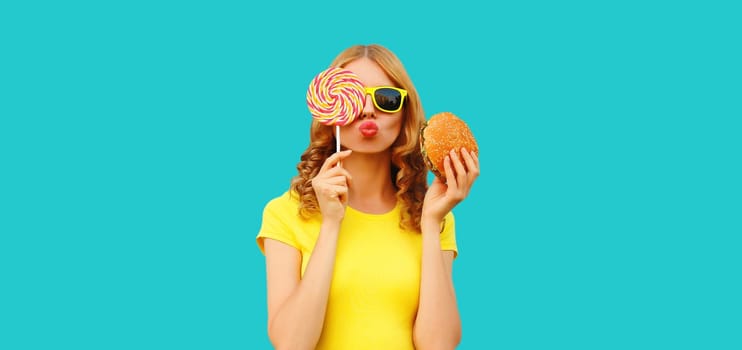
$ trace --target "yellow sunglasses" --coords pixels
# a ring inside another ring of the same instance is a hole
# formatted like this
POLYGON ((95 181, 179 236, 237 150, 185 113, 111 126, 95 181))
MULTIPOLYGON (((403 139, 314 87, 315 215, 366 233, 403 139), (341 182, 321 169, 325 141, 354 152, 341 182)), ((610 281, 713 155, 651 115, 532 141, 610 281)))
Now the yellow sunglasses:
POLYGON ((366 87, 365 90, 366 95, 371 95, 375 107, 381 111, 389 113, 393 113, 398 112, 402 108, 404 100, 407 95, 407 91, 404 89, 388 86, 380 86, 376 87, 366 87))

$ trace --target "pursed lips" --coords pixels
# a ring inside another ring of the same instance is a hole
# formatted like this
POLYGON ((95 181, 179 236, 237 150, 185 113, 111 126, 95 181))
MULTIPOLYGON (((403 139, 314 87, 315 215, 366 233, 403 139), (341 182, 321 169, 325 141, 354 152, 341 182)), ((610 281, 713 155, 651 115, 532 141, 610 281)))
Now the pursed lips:
POLYGON ((371 121, 365 121, 360 125, 358 129, 364 137, 371 137, 375 136, 378 132, 378 126, 375 122, 371 121))

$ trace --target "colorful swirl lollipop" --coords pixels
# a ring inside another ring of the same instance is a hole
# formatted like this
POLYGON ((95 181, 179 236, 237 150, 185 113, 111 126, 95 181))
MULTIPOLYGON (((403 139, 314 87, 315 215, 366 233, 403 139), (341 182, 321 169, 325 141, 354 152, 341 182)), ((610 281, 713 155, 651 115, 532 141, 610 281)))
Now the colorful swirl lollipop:
POLYGON ((308 107, 314 119, 325 125, 331 125, 342 126, 350 123, 360 114, 364 104, 365 94, 364 86, 356 75, 351 71, 336 67, 332 67, 319 73, 311 82, 308 89, 306 97, 308 107))

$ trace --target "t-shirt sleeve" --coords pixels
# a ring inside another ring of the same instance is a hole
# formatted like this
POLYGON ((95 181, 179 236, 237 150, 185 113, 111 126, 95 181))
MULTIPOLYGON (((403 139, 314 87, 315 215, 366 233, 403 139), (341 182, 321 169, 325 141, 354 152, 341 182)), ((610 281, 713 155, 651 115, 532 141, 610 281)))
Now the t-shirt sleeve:
POLYGON ((297 208, 291 205, 292 203, 285 194, 284 196, 273 199, 264 207, 262 221, 260 230, 256 238, 256 242, 261 252, 265 255, 264 246, 264 239, 269 238, 279 241, 299 249, 299 245, 296 239, 296 235, 292 227, 291 222, 295 222, 298 218, 297 208))
POLYGON ((445 217, 445 222, 443 230, 440 235, 441 250, 449 250, 454 252, 454 257, 458 256, 458 251, 456 242, 455 225, 455 219, 453 213, 449 212, 445 217))

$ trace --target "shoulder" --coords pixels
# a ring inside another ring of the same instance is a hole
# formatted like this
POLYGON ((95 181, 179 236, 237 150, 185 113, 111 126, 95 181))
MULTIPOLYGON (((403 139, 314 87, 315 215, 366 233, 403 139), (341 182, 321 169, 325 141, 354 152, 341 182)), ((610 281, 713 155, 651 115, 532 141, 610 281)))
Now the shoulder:
POLYGON ((266 204, 264 208, 265 211, 274 210, 279 210, 281 211, 292 208, 294 209, 298 208, 300 201, 298 194, 290 190, 288 190, 280 195, 269 200, 266 204))
POLYGON ((295 247, 298 247, 296 235, 300 230, 302 223, 298 210, 299 202, 298 196, 288 191, 268 201, 264 208, 261 227, 257 237, 257 243, 263 253, 264 247, 263 242, 265 238, 275 239, 295 247))
POLYGON ((287 191, 282 194, 269 200, 265 205, 263 211, 263 220, 293 221, 299 218, 299 211, 300 201, 299 197, 295 192, 287 191))

